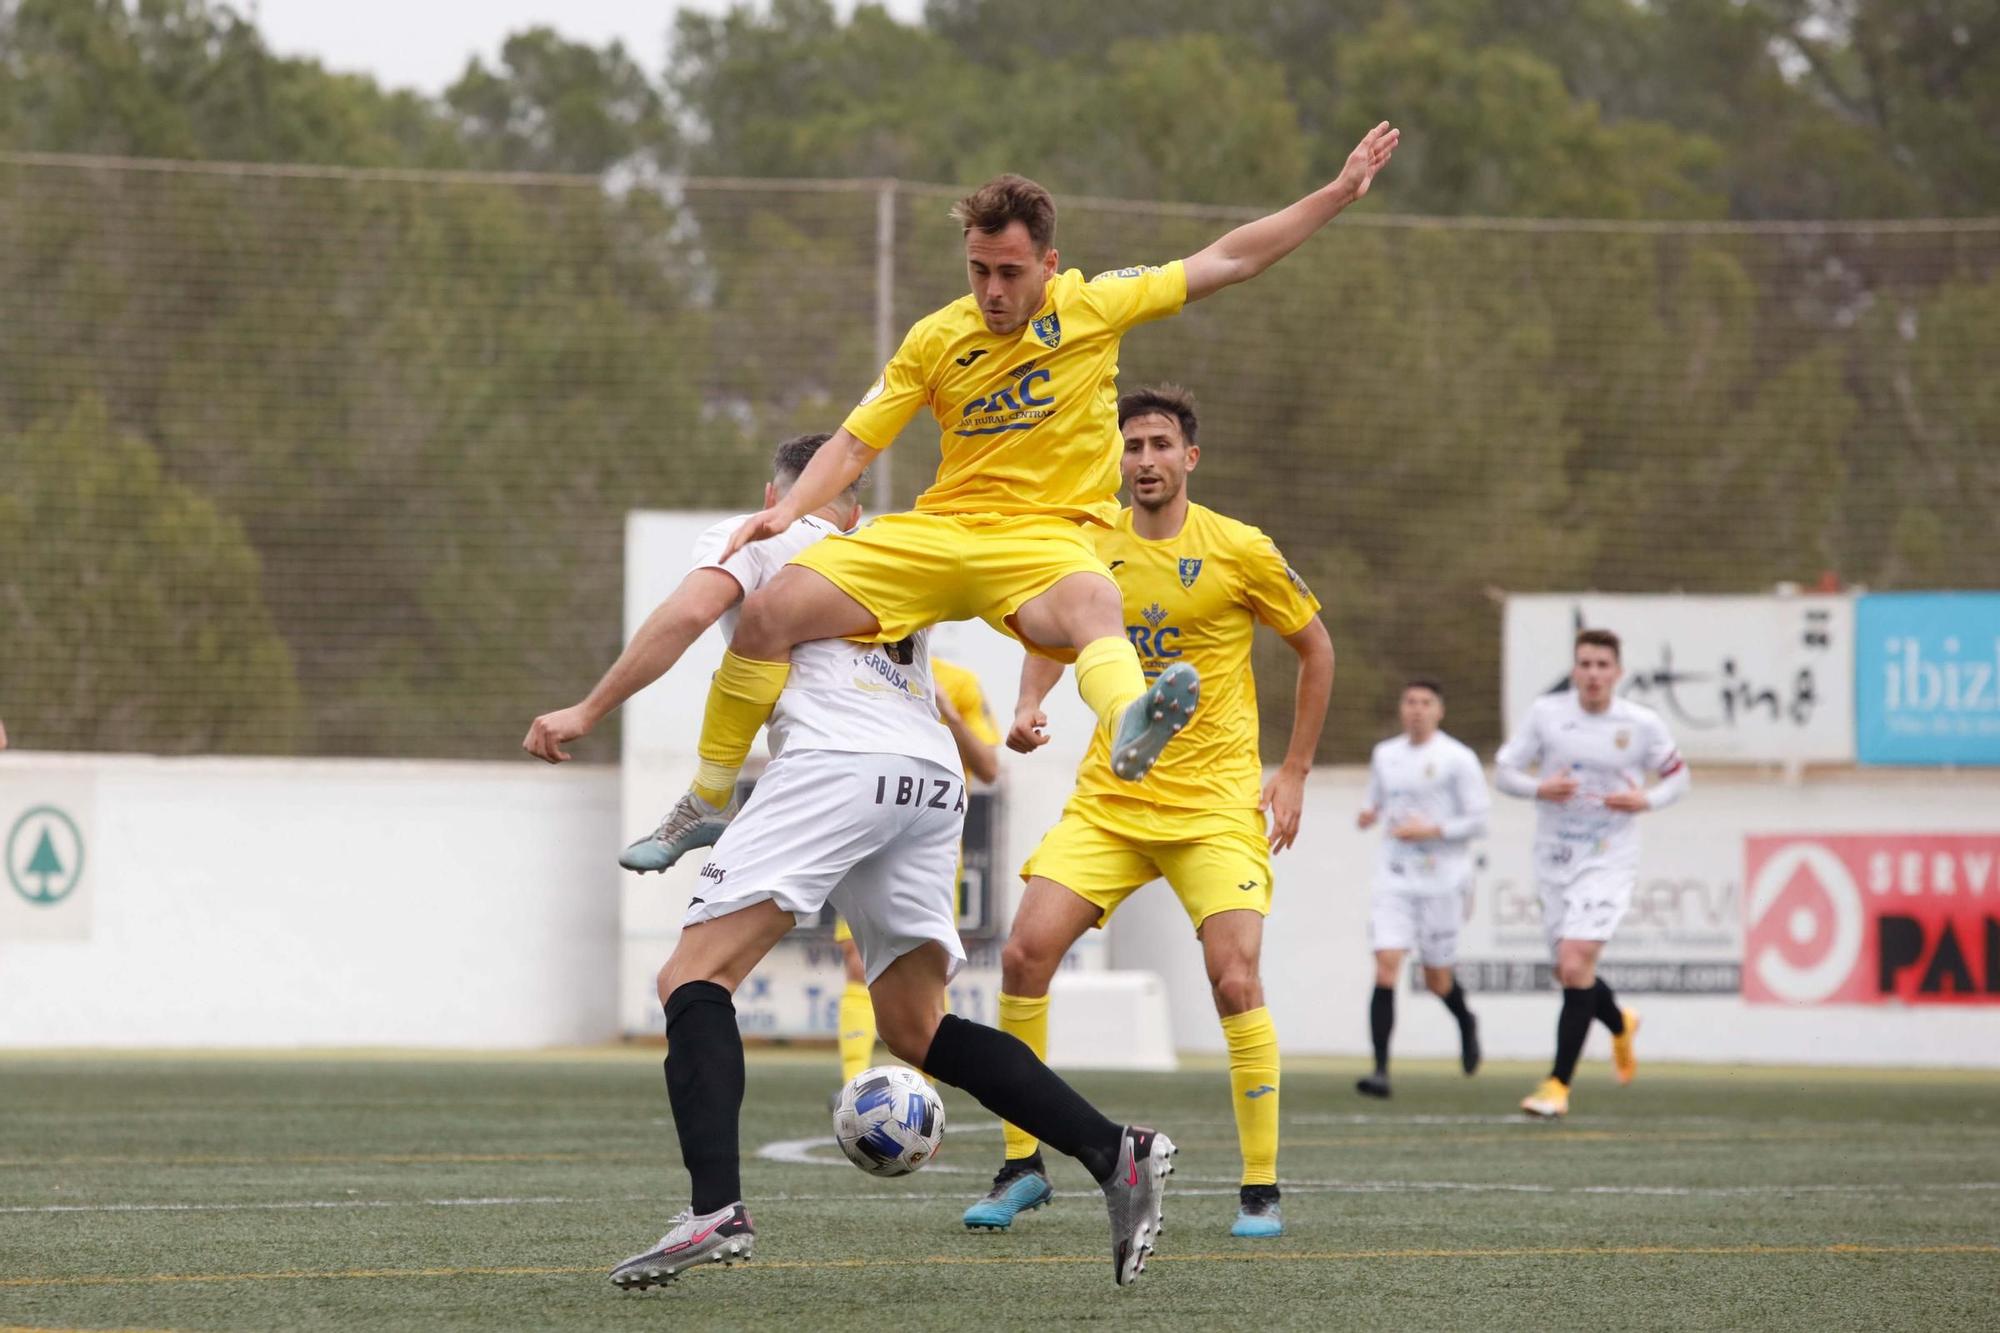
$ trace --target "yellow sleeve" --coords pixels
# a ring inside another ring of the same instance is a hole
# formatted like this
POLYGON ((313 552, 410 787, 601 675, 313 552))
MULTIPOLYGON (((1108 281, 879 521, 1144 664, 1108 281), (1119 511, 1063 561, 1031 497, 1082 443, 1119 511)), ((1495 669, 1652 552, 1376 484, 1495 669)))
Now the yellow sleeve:
POLYGON ((1165 266, 1130 267, 1099 274, 1084 286, 1092 304, 1107 324, 1121 332, 1137 325, 1178 313, 1186 303, 1187 287, 1183 262, 1176 259, 1165 266))
POLYGON ((953 704, 973 735, 986 744, 998 745, 1000 737, 976 676, 968 672, 956 682, 952 697, 953 704))
POLYGON ((1304 628, 1321 609, 1321 604, 1305 583, 1288 564, 1274 542, 1260 531, 1253 528, 1248 530, 1238 561, 1244 599, 1258 619, 1282 635, 1289 636, 1304 628))
POLYGON ((932 665, 937 684, 974 736, 989 745, 998 744, 1000 737, 989 711, 976 673, 953 662, 934 658, 932 665))
POLYGON ((882 373, 846 418, 843 427, 869 447, 879 450, 887 448, 929 398, 928 374, 924 349, 930 341, 924 334, 924 325, 913 326, 882 373))

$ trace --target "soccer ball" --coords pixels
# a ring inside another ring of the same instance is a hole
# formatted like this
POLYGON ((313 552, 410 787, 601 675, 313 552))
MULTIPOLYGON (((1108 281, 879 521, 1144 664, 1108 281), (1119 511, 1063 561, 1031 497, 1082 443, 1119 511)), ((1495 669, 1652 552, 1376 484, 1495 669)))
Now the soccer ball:
POLYGON ((914 1172, 935 1156, 945 1129, 945 1111, 936 1090, 921 1075, 900 1065, 865 1069, 842 1088, 832 1111, 836 1143, 854 1164, 871 1175, 894 1178, 914 1172))

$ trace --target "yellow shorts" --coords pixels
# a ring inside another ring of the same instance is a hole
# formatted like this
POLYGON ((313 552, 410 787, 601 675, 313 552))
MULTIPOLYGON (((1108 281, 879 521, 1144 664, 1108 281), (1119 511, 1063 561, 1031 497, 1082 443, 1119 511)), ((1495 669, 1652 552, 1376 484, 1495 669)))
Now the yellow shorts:
POLYGON ((1248 909, 1268 916, 1273 894, 1264 814, 1251 808, 1193 811, 1114 797, 1077 797, 1021 869, 1022 878, 1043 877, 1062 885, 1101 909, 1097 925, 1102 926, 1129 895, 1158 877, 1166 878, 1198 931, 1208 917, 1225 911, 1248 909))
POLYGON ((1075 572, 1112 578, 1081 522, 1045 515, 954 515, 908 512, 883 515, 853 533, 819 541, 793 557, 792 562, 822 575, 871 612, 881 624, 880 639, 893 643, 935 623, 982 619, 1039 654, 1067 662, 1075 660, 1075 650, 1044 648, 1025 639, 1011 621, 1021 606, 1075 572))

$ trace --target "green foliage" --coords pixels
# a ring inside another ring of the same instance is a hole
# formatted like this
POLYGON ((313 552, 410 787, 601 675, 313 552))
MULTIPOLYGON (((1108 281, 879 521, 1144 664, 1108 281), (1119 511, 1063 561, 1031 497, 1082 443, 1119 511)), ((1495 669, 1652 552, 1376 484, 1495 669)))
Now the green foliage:
MULTIPOLYGON (((1059 192, 1064 262, 1088 272, 1193 253, 1236 215, 1092 206, 1091 196, 1247 207, 1281 203, 1330 178, 1366 127, 1389 117, 1407 136, 1378 193, 1272 275, 1129 339, 1122 380, 1180 379, 1202 395, 1209 442, 1197 494, 1268 529, 1323 598, 1342 658, 1327 757, 1358 757, 1412 671, 1453 679, 1453 728, 1482 743, 1496 734, 1497 589, 1730 589, 1833 572, 1881 587, 2000 583, 1989 515, 2000 510, 2000 401, 1987 362, 2000 337, 2000 260, 1993 234, 1541 227, 1528 222, 1896 217, 2000 208, 2000 0, 1909 6, 1885 0, 1229 0, 932 0, 921 24, 824 0, 786 0, 676 18, 665 68, 530 28, 433 100, 272 54, 243 11, 207 0, 0 0, 0 151, 593 175, 604 184, 0 166, 0 594, 45 629, 11 639, 0 706, 41 744, 455 755, 505 754, 531 714, 579 695, 619 642, 623 512, 636 506, 738 507, 755 497, 773 439, 833 423, 875 372, 876 191, 723 187, 694 177, 890 177, 942 183, 895 193, 895 329, 963 290, 947 204, 955 185, 1022 169, 1059 192), (89 587, 97 559, 133 580, 147 637, 112 635, 90 617, 48 633, 58 588, 89 587), (109 466, 145 483, 90 500, 56 504, 50 476, 101 478, 109 466), (1476 226, 1382 225, 1382 213, 1511 218, 1476 226)), ((921 421, 894 454, 898 500, 911 498, 936 455, 921 421)), ((1266 669, 1268 744, 1283 731, 1290 661, 1281 648, 1266 669)))
POLYGON ((157 450, 113 426, 103 402, 87 396, 66 413, 0 436, 7 485, 0 489, 0 587, 8 686, 33 722, 20 731, 39 748, 138 749, 168 752, 288 752, 301 738, 301 703, 291 654, 265 604, 259 558, 242 527, 197 490, 165 474, 157 450))

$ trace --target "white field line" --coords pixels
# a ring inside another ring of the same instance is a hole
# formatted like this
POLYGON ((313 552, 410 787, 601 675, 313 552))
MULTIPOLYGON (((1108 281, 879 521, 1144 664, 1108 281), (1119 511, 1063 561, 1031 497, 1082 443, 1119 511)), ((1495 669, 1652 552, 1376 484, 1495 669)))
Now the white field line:
MULTIPOLYGON (((1886 1196, 2000 1191, 2000 1181, 1923 1184, 1779 1184, 1732 1186, 1571 1186, 1439 1181, 1284 1181, 1280 1183, 1287 1194, 1365 1194, 1411 1192, 1520 1193, 1543 1195, 1582 1194, 1681 1197, 1742 1197, 1808 1195, 1863 1195, 1886 1196)), ((0 1215, 241 1212, 429 1208, 516 1208, 660 1202, 648 1194, 617 1196, 538 1196, 394 1200, 362 1199, 217 1203, 164 1202, 3 1206, 0 1215)), ((961 1202, 969 1198, 967 1191, 882 1191, 815 1193, 777 1192, 755 1196, 758 1203, 820 1202, 906 1205, 913 1202, 961 1202)), ((1239 1189, 1233 1180, 1196 1178, 1191 1187, 1175 1185, 1170 1192, 1177 1197, 1234 1197, 1239 1189)), ((1058 1198, 1095 1200, 1102 1196, 1091 1190, 1057 1190, 1058 1198)))

